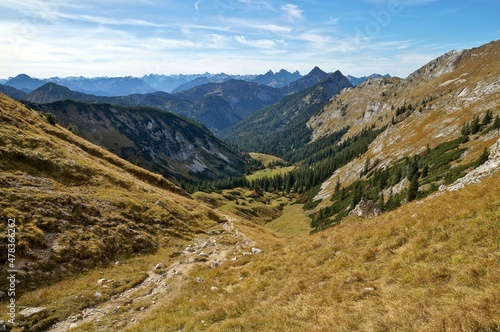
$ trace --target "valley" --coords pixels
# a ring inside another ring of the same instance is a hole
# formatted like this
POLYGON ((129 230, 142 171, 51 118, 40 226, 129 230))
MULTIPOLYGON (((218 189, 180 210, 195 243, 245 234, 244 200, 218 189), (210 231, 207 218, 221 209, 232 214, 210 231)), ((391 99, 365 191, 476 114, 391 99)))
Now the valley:
MULTIPOLYGON (((17 324, 9 326, 7 312, 0 312, 1 326, 16 331, 449 331, 498 331, 500 327, 500 94, 500 41, 495 41, 475 48, 445 53, 404 78, 375 75, 357 80, 338 71, 327 73, 316 67, 306 75, 284 71, 249 77, 232 75, 178 76, 169 92, 154 90, 162 85, 171 87, 175 77, 148 76, 109 83, 119 89, 133 83, 146 87, 144 92, 110 96, 71 89, 56 82, 34 81, 23 76, 0 88, 0 178, 2 219, 16 218, 17 324)), ((1 262, 7 267, 8 242, 0 244, 1 262)), ((7 269, 2 269, 0 290, 8 289, 7 269)), ((2 291, 0 305, 5 308, 11 299, 2 291)), ((8 223, 1 223, 0 231, 7 235, 8 223)))

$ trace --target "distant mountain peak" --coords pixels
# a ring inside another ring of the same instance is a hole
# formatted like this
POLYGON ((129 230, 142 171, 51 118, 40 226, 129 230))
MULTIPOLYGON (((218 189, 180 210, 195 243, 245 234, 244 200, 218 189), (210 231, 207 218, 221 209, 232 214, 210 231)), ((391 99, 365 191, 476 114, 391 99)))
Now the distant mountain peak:
POLYGON ((14 77, 14 79, 32 79, 32 77, 26 74, 22 73, 14 77))
POLYGON ((328 75, 327 73, 322 70, 317 66, 316 66, 305 76, 313 76, 328 75))

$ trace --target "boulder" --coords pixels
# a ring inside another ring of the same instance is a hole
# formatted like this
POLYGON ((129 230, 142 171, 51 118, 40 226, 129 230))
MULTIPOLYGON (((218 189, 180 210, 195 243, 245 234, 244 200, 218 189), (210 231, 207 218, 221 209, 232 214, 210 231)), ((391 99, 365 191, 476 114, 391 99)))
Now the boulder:
POLYGON ((353 216, 352 215, 365 218, 372 218, 376 217, 380 215, 382 211, 380 206, 374 202, 370 200, 363 198, 356 206, 353 210, 350 211, 349 216, 353 216))
POLYGON ((253 254, 258 254, 262 253, 262 250, 258 248, 254 247, 252 247, 251 252, 253 254))
POLYGON ((160 200, 158 200, 154 203, 160 207, 164 208, 166 206, 165 203, 164 203, 160 200))
POLYGON ((27 317, 45 312, 48 309, 44 307, 26 307, 26 308, 20 311, 19 314, 26 318, 27 317))

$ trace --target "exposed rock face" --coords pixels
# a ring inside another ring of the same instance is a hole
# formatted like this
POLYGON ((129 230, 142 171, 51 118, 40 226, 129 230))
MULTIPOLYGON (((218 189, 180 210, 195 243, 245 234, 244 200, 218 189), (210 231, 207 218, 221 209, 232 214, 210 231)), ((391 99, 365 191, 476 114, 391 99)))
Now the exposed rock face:
POLYGON ((459 179, 454 183, 448 187, 448 191, 454 191, 459 189, 469 184, 480 183, 481 179, 492 174, 500 169, 500 139, 498 139, 496 143, 491 146, 488 160, 486 162, 467 174, 467 175, 459 179))
POLYGON ((381 213, 381 207, 377 204, 371 200, 367 200, 363 198, 349 214, 349 216, 355 215, 355 216, 367 218, 373 218, 379 216, 381 213))

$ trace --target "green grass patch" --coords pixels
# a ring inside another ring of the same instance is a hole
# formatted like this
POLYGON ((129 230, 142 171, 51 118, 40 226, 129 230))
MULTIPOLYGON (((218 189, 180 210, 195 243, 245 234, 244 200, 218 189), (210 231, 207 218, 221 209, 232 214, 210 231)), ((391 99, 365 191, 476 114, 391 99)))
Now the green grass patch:
POLYGON ((311 219, 307 215, 300 204, 290 205, 284 206, 282 216, 266 224, 266 227, 276 232, 285 237, 289 237, 304 236, 310 234, 311 229, 311 219))

